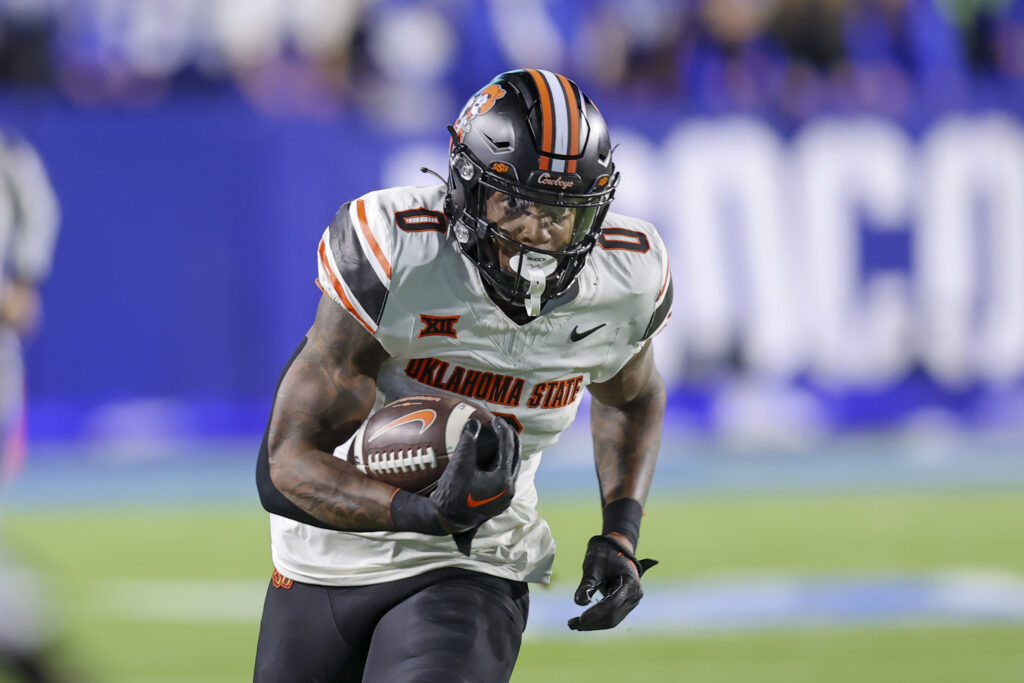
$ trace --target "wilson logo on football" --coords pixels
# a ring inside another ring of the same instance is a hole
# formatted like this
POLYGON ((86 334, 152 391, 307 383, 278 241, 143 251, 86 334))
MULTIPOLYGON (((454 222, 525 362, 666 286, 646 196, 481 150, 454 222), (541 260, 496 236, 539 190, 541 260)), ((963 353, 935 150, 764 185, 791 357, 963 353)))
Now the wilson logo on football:
POLYGON ((402 416, 383 426, 367 439, 367 442, 371 442, 386 433, 403 425, 415 422, 420 422, 420 428, 419 433, 422 434, 432 425, 438 414, 433 410, 429 409, 425 409, 402 416))
POLYGON ((455 326, 461 316, 430 316, 421 314, 420 318, 424 325, 423 329, 419 333, 418 337, 437 336, 442 336, 456 338, 457 334, 455 326))

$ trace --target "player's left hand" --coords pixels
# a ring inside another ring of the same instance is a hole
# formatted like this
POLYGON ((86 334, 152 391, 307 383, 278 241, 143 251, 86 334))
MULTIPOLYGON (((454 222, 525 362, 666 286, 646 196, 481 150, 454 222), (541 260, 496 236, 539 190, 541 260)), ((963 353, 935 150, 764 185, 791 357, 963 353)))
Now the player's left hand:
POLYGON ((580 615, 569 620, 569 629, 583 631, 608 629, 617 626, 639 602, 643 596, 640 577, 658 562, 651 559, 638 560, 622 542, 610 535, 597 535, 589 540, 583 564, 583 578, 575 594, 575 602, 579 605, 588 605, 597 590, 604 597, 580 615))

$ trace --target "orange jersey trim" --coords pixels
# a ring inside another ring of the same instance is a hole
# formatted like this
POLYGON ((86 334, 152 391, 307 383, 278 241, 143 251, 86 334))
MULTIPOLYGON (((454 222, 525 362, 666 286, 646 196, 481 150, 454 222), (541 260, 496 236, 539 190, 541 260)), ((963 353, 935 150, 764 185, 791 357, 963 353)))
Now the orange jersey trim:
POLYGON ((391 278, 391 267, 389 262, 372 233, 368 224, 364 200, 361 199, 356 201, 357 213, 361 229, 376 258, 384 270, 387 277, 391 278))
POLYGON ((325 270, 329 277, 334 290, 338 295, 345 307, 367 331, 373 334, 374 330, 360 315, 345 292, 340 282, 334 273, 327 258, 325 241, 321 240, 318 251, 320 258, 325 270))

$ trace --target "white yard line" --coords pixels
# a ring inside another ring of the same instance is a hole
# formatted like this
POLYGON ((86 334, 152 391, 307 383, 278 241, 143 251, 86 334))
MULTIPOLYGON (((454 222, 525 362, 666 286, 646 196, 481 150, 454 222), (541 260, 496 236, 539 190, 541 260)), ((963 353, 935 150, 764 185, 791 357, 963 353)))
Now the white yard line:
MULTIPOLYGON (((642 633, 712 632, 824 625, 859 625, 911 623, 1024 622, 1024 575, 994 570, 980 569, 913 574, 820 576, 774 574, 713 576, 671 584, 648 581, 645 598, 624 624, 621 630, 642 633)), ((96 611, 116 620, 194 623, 256 624, 259 620, 266 583, 253 581, 134 580, 122 582, 106 582, 96 587, 93 603, 96 611)), ((531 611, 527 635, 568 633, 565 621, 582 611, 572 603, 573 585, 563 584, 531 590, 531 611)))

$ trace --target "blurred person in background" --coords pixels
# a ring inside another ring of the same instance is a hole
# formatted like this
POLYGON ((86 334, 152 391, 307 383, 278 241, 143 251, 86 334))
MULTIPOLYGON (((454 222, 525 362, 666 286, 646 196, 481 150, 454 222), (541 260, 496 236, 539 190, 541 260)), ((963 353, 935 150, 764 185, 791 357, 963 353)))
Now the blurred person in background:
POLYGON ((58 230, 59 211, 55 195, 42 161, 34 149, 26 140, 11 132, 0 131, 0 262, 3 268, 0 283, 0 419, 0 442, 3 446, 4 472, 12 475, 21 459, 23 445, 24 383, 21 341, 34 333, 41 321, 42 307, 39 287, 49 274, 58 230))
POLYGON ((55 74, 55 57, 53 49, 53 40, 56 29, 53 8, 48 0, 8 0, 0 3, 0 82, 20 86, 52 86, 55 74))
POLYGON ((778 0, 775 11, 769 19, 767 29, 780 49, 777 57, 780 62, 780 75, 770 108, 782 116, 781 124, 799 125, 809 117, 824 112, 835 103, 835 83, 840 80, 838 75, 846 65, 843 40, 842 9, 845 0, 778 0))
MULTIPOLYGON (((58 227, 58 209, 55 195, 41 160, 31 145, 13 133, 0 131, 0 262, 3 266, 0 288, 0 452, 0 484, 6 483, 19 468, 24 454, 24 383, 21 341, 35 331, 41 320, 40 285, 49 273, 58 227)), ((52 670, 51 658, 55 635, 40 579, 35 572, 14 558, 4 544, 0 544, 0 668, 6 668, 20 680, 36 682, 62 681, 52 670)))
POLYGON ((958 30, 965 61, 969 69, 975 98, 986 105, 999 106, 1001 101, 1007 101, 1017 108, 1024 104, 1024 42, 1024 0, 937 0, 940 8, 958 30))
POLYGON ((530 582, 549 583, 555 548, 550 529, 538 513, 534 477, 543 453, 572 423, 587 386, 591 395, 591 427, 602 507, 602 532, 589 539, 575 602, 587 606, 599 591, 603 598, 567 623, 575 631, 616 627, 641 600, 641 575, 655 562, 635 558, 640 523, 660 444, 666 394, 649 343, 671 314, 672 288, 665 245, 649 222, 608 212, 618 180, 605 120, 574 82, 549 71, 526 69, 501 74, 471 97, 453 126, 446 184, 383 189, 344 205, 324 233, 318 249, 318 284, 323 292, 313 325, 282 374, 256 468, 261 501, 270 514, 274 573, 267 591, 255 663, 255 681, 508 681, 527 621, 530 582), (344 459, 346 442, 374 410, 401 397, 424 393, 469 397, 498 414, 487 426, 471 420, 433 492, 419 496, 366 476, 344 459), (499 456, 494 470, 478 468, 476 452, 495 444, 499 456))
POLYGON ((271 114, 297 114, 311 116, 335 115, 351 94, 355 41, 365 20, 367 0, 336 2, 321 0, 274 0, 267 2, 253 2, 249 0, 219 0, 208 5, 197 5, 194 11, 209 13, 209 50, 217 54, 220 68, 234 80, 254 105, 271 114))
MULTIPOLYGON (((477 66, 476 72, 500 72, 525 62, 554 71, 573 71, 579 84, 589 92, 610 96, 612 92, 627 90, 631 96, 658 99, 675 96, 675 55, 690 9, 690 0, 634 0, 626 4, 615 0, 486 0, 461 3, 453 21, 458 35, 458 65, 469 63, 477 66)), ((467 70, 454 67, 448 76, 455 86, 464 91, 476 86, 467 70)))
POLYGON ((687 94, 697 108, 717 112, 725 111, 766 112, 773 104, 773 93, 778 92, 781 73, 782 49, 768 30, 776 8, 777 0, 703 0, 696 5, 686 39, 679 53, 680 73, 687 94))
POLYGON ((924 107, 933 114, 947 107, 963 104, 966 100, 966 64, 963 58, 964 53, 955 26, 941 12, 935 0, 855 0, 844 4, 842 10, 844 51, 852 71, 850 83, 859 108, 902 119, 911 113, 911 107, 924 107))

